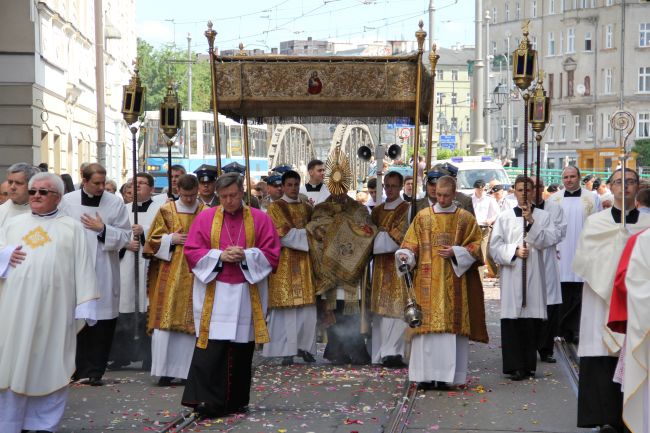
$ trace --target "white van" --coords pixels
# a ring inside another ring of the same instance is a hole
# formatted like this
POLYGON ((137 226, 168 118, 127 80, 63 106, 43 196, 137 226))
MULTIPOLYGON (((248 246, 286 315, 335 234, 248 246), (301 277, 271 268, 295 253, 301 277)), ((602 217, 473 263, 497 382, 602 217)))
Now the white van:
POLYGON ((453 172, 456 171, 457 189, 462 192, 469 195, 473 193, 474 183, 478 180, 483 180, 486 185, 491 181, 496 179, 506 190, 511 186, 511 182, 506 172, 500 162, 494 162, 490 156, 466 156, 462 157, 453 157, 450 159, 433 161, 432 166, 446 163, 448 169, 453 172))

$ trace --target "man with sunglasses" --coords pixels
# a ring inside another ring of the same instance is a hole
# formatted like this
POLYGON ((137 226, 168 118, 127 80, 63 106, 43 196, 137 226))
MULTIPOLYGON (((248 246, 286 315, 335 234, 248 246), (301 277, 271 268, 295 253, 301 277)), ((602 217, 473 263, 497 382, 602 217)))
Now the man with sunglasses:
POLYGON ((95 271, 97 275, 97 286, 101 297, 77 307, 76 318, 85 319, 87 323, 77 336, 76 372, 73 376, 73 380, 88 378, 88 385, 97 386, 104 384, 101 380, 106 368, 119 310, 120 284, 119 259, 119 251, 129 243, 131 236, 131 227, 127 209, 122 200, 114 194, 104 194, 106 171, 104 167, 93 162, 84 168, 82 175, 83 179, 82 188, 65 195, 60 204, 61 211, 82 223, 87 241, 90 247, 90 254, 94 257, 95 271))
POLYGON ((14 216, 29 212, 29 207, 28 202, 29 198, 28 191, 28 182, 34 175, 41 172, 38 168, 26 163, 15 163, 7 169, 8 198, 0 207, 0 228, 4 225, 5 221, 14 216))
POLYGON ((75 368, 76 333, 79 328, 75 320, 75 306, 98 298, 92 259, 81 224, 57 209, 64 191, 63 181, 53 173, 40 173, 33 176, 25 190, 29 197, 29 212, 14 217, 0 231, 0 250, 9 254, 0 254, 0 355, 0 431, 4 433, 18 433, 22 431, 56 432, 66 406, 69 380, 75 368))
MULTIPOLYGON (((613 381, 621 347, 624 343, 624 336, 618 332, 606 330, 617 267, 628 237, 650 227, 650 215, 640 213, 633 205, 639 186, 639 175, 635 170, 625 169, 625 190, 622 184, 623 170, 617 169, 610 177, 609 181, 614 198, 614 204, 611 208, 595 214, 587 218, 578 242, 572 270, 584 280, 582 295, 582 313, 580 319, 580 343, 578 349, 580 360, 580 372, 578 390, 578 419, 577 426, 586 428, 599 427, 602 433, 621 433, 625 430, 622 418, 623 408, 623 397, 620 384, 613 381), (621 229, 622 218, 625 218, 626 225, 625 230, 621 229), (603 252, 606 252, 607 259, 603 261, 603 252), (623 199, 625 204, 625 215, 623 215, 623 199)), ((628 396, 634 389, 625 388, 628 396)), ((633 354, 626 353, 632 360, 633 354)))

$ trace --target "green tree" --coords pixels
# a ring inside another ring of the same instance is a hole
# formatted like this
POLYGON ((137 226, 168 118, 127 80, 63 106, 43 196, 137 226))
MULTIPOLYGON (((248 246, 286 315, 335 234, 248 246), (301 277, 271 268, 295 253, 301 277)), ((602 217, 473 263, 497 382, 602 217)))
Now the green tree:
POLYGON ((637 153, 637 165, 646 167, 650 165, 650 139, 640 139, 635 141, 635 145, 632 150, 633 152, 637 153))
MULTIPOLYGON (((137 50, 140 63, 140 76, 143 84, 147 89, 145 110, 157 110, 166 93, 169 80, 171 80, 176 88, 184 110, 189 110, 188 101, 188 64, 183 62, 187 59, 187 51, 165 47, 157 49, 142 39, 138 39, 137 50)), ((209 111, 210 107, 211 92, 210 69, 208 61, 202 61, 192 64, 192 87, 193 111, 209 111)), ((192 58, 197 59, 196 53, 192 53, 192 58)))

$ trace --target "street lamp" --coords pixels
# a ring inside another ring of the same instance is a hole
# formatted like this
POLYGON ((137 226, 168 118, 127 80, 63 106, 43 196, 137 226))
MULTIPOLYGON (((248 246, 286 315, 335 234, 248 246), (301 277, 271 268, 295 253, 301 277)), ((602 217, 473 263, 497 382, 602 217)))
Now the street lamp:
POLYGON ((168 197, 173 198, 172 185, 172 176, 171 172, 172 160, 172 147, 173 143, 172 138, 176 136, 181 126, 181 103, 179 102, 177 94, 170 79, 167 88, 167 93, 160 105, 160 127, 165 135, 168 139, 167 143, 168 149, 168 197))
POLYGON ((502 107, 506 101, 509 96, 509 93, 506 85, 500 82, 495 88, 492 93, 492 98, 490 101, 490 106, 485 106, 483 112, 485 117, 486 113, 490 113, 501 110, 502 107))

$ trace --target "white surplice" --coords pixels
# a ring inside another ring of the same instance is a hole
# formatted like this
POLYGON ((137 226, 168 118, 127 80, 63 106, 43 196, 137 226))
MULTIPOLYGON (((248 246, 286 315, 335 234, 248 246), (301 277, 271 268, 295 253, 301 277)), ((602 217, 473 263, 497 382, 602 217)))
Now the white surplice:
POLYGON ((90 249, 92 258, 97 280, 96 284, 100 294, 100 298, 78 306, 76 315, 78 319, 101 320, 115 319, 119 313, 120 280, 119 261, 119 250, 127 244, 130 239, 131 231, 127 209, 122 200, 110 193, 103 193, 98 207, 87 206, 81 205, 81 189, 64 195, 60 205, 60 210, 78 221, 84 213, 94 218, 99 214, 105 226, 105 239, 102 243, 98 238, 98 233, 88 229, 84 229, 88 245, 90 249))
POLYGON ((516 248, 522 245, 523 235, 523 217, 516 217, 515 212, 518 207, 501 213, 497 218, 493 226, 492 237, 490 243, 490 253, 497 264, 501 265, 500 285, 501 291, 501 319, 535 318, 542 319, 547 319, 547 309, 545 269, 543 257, 543 250, 557 243, 558 233, 553 226, 550 214, 543 210, 535 208, 533 212, 534 222, 525 237, 529 251, 529 255, 526 262, 527 271, 526 275, 527 279, 526 295, 527 299, 526 307, 522 308, 522 259, 515 256, 516 248))
POLYGON ((323 183, 319 191, 307 191, 306 185, 301 184, 299 192, 300 194, 304 194, 309 199, 310 205, 315 206, 321 203, 327 199, 331 195, 326 185, 323 183))
MULTIPOLYGON (((405 343, 404 336, 407 326, 405 321, 397 318, 374 315, 372 321, 371 358, 371 362, 377 364, 381 363, 383 357, 399 355, 404 357, 405 353, 405 343)), ((377 255, 382 254, 393 253, 399 249, 399 245, 394 241, 386 231, 379 231, 374 239, 373 248, 373 254, 377 255)), ((384 203, 384 209, 389 210, 393 210, 403 202, 403 198, 400 195, 396 200, 384 203)))
POLYGON ((574 273, 572 267, 573 260, 575 256, 578 242, 583 226, 588 216, 600 211, 600 203, 597 195, 586 189, 582 188, 580 197, 564 197, 565 191, 561 190, 553 194, 547 201, 562 206, 567 225, 565 238, 557 246, 559 254, 560 282, 583 282, 582 278, 574 273))
POLYGON ((627 239, 633 234, 650 226, 650 215, 640 214, 637 224, 627 224, 624 232, 619 224, 614 221, 610 208, 589 217, 586 222, 578 243, 576 254, 573 265, 574 272, 585 280, 582 295, 582 311, 590 314, 581 314, 580 323, 580 343, 578 349, 578 356, 582 357, 601 356, 615 356, 623 345, 624 335, 613 332, 606 326, 608 318, 611 296, 618 263, 627 239), (606 251, 607 257, 603 259, 603 251, 606 251))
MULTIPOLYGON (((288 308, 276 308, 271 310, 268 315, 268 328, 271 342, 264 344, 262 355, 268 357, 292 356, 297 355, 299 350, 305 351, 315 356, 316 351, 316 336, 317 314, 316 305, 305 305, 300 307, 288 308)), ((282 247, 305 252, 309 250, 306 229, 291 228, 287 234, 280 238, 282 247)), ((280 199, 290 203, 298 203, 301 201, 291 199, 285 195, 280 199)))
MULTIPOLYGON (((149 261, 142 256, 142 242, 137 253, 126 250, 120 262, 120 290, 119 313, 133 313, 135 309, 135 255, 138 254, 139 266, 139 312, 143 313, 147 311, 148 299, 146 291, 146 278, 148 269, 149 261)), ((142 226, 144 231, 143 235, 146 240, 150 226, 154 219, 161 204, 158 202, 151 202, 146 212, 138 212, 138 224, 142 226)), ((132 210, 132 203, 127 205, 129 219, 130 225, 134 224, 134 214, 132 210)))
POLYGON ((625 280, 625 284, 628 290, 627 297, 627 337, 625 341, 625 359, 622 385, 624 394, 623 419, 631 431, 635 433, 650 433, 650 390, 649 379, 650 357, 650 328, 648 320, 650 316, 650 304, 648 296, 650 292, 650 231, 646 231, 638 237, 631 255, 625 280))
POLYGON ((14 268, 7 265, 9 256, 3 255, 0 261, 0 356, 0 432, 11 432, 23 429, 46 430, 56 426, 63 413, 69 380, 75 368, 76 334, 81 325, 74 320, 75 306, 99 297, 95 285, 95 274, 82 226, 71 218, 59 212, 46 217, 24 214, 10 219, 0 231, 0 248, 13 250, 18 244, 26 254, 25 260, 14 268))
MULTIPOLYGON (((152 358, 151 373, 152 376, 163 376, 183 379, 187 379, 196 341, 196 336, 173 331, 155 329, 152 336, 151 343, 152 358)), ((163 234, 160 247, 154 256, 158 259, 169 262, 172 258, 172 234, 163 234)), ((180 199, 175 204, 177 212, 183 214, 194 214, 199 203, 197 200, 190 206, 185 205, 180 199)), ((160 204, 165 202, 158 202, 160 203, 151 205, 159 208, 160 204)))
MULTIPOLYGON (((557 243, 550 246, 543 251, 545 270, 545 278, 547 297, 547 305, 557 305, 562 304, 562 299, 557 243)), ((565 238, 567 225, 563 209, 560 205, 548 201, 544 203, 544 208, 550 215, 553 227, 557 232, 558 240, 558 244, 565 238)))
POLYGON ((10 199, 3 203, 0 207, 0 228, 2 228, 8 219, 21 214, 30 212, 30 208, 28 204, 20 205, 16 204, 10 199))
MULTIPOLYGON (((217 281, 209 328, 209 340, 226 340, 238 343, 247 343, 254 340, 253 316, 250 298, 249 284, 256 284, 259 292, 263 314, 266 315, 268 300, 268 290, 267 277, 273 269, 264 254, 259 248, 246 248, 244 252, 248 269, 244 269, 240 264, 240 268, 247 282, 234 284, 217 281)), ((195 275, 193 287, 193 306, 195 329, 198 338, 207 285, 217 277, 218 272, 214 270, 223 251, 219 249, 212 249, 199 260, 192 271, 195 275)))

